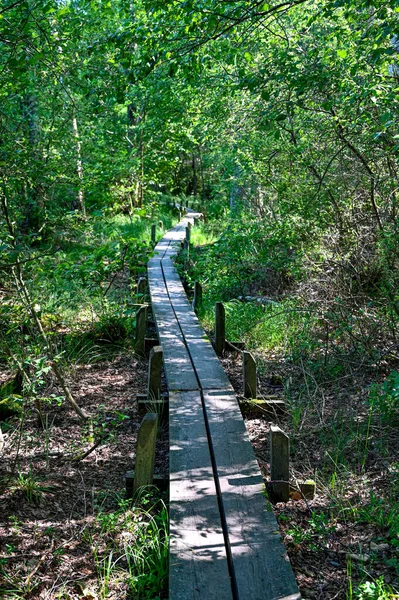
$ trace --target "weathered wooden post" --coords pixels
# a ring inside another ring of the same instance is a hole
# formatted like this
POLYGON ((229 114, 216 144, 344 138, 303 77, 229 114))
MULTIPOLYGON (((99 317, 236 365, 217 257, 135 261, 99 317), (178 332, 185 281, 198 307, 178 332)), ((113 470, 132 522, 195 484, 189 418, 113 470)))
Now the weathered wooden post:
POLYGON ((244 386, 244 397, 251 399, 256 399, 257 395, 257 369, 255 360, 251 353, 245 350, 242 354, 243 382, 244 386))
POLYGON ((183 243, 183 248, 184 250, 188 250, 189 248, 189 243, 186 238, 183 243))
POLYGON ((271 425, 270 432, 270 471, 272 499, 276 502, 287 502, 289 499, 289 438, 278 426, 271 425))
POLYGON ((195 282, 194 287, 194 295, 192 303, 192 307, 195 312, 202 304, 202 301, 203 293, 201 284, 199 282, 195 282))
POLYGON ((193 218, 194 222, 194 226, 197 226, 199 222, 199 218, 197 217, 195 217, 193 218))
POLYGON ((158 224, 159 227, 162 231, 164 227, 163 221, 161 219, 158 224))
POLYGON ((144 295, 146 291, 147 283, 147 281, 145 277, 140 277, 137 284, 137 295, 142 298, 144 295))
POLYGON ((163 351, 161 346, 154 346, 151 350, 149 360, 148 382, 147 389, 147 399, 150 403, 152 400, 159 400, 161 395, 161 379, 162 371, 163 351))
POLYGON ((152 485, 154 474, 155 452, 157 434, 158 420, 158 415, 155 413, 147 413, 144 417, 140 425, 138 432, 136 450, 135 470, 134 474, 133 493, 143 486, 152 485))
POLYGON ((145 336, 146 330, 147 310, 147 306, 143 306, 136 312, 136 329, 134 346, 134 350, 136 354, 143 355, 145 354, 145 336))
POLYGON ((191 237, 191 228, 188 226, 187 225, 185 232, 185 238, 188 243, 190 243, 191 237))
POLYGON ((225 309, 223 303, 217 302, 215 305, 215 350, 218 355, 222 355, 225 349, 225 309))
POLYGON ((156 224, 153 224, 151 227, 151 241, 154 245, 156 242, 156 224))

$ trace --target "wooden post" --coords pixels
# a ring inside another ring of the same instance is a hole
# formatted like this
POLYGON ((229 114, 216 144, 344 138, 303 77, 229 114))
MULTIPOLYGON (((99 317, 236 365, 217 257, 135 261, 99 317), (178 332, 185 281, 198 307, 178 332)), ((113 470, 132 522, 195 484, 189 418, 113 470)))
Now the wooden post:
POLYGON ((289 499, 289 437, 277 426, 271 424, 270 435, 270 471, 272 498, 274 502, 287 502, 289 499))
POLYGON ((162 231, 164 227, 163 221, 161 219, 158 224, 158 226, 162 231))
POLYGON ((183 243, 183 248, 184 250, 188 250, 189 248, 189 243, 186 238, 183 243))
POLYGON ((217 302, 215 305, 215 350, 218 355, 222 355, 225 349, 225 311, 223 303, 217 302))
POLYGON ((153 224, 151 227, 151 241, 154 245, 156 242, 156 224, 153 224))
POLYGON ((245 350, 242 354, 243 382, 244 386, 244 398, 256 399, 257 395, 257 369, 255 360, 251 353, 245 350))
POLYGON ((147 413, 141 423, 138 432, 136 451, 135 470, 133 492, 144 486, 152 485, 154 473, 155 453, 156 440, 157 436, 158 416, 156 413, 147 413))
POLYGON ((191 237, 191 228, 187 226, 185 231, 186 237, 187 242, 190 243, 191 237))
POLYGON ((142 298, 144 295, 146 291, 147 283, 147 281, 145 277, 140 277, 137 284, 137 295, 142 298))
POLYGON ((147 310, 147 306, 143 306, 137 311, 136 316, 136 330, 134 346, 134 350, 136 354, 143 355, 145 354, 145 336, 146 330, 147 310))
POLYGON ((161 396, 161 377, 162 371, 163 351, 161 346, 154 346, 150 352, 149 363, 148 381, 147 390, 147 399, 150 403, 152 400, 159 400, 161 396))
POLYGON ((194 287, 194 297, 192 303, 192 307, 195 311, 202 305, 202 301, 203 293, 201 284, 199 282, 195 282, 194 287))

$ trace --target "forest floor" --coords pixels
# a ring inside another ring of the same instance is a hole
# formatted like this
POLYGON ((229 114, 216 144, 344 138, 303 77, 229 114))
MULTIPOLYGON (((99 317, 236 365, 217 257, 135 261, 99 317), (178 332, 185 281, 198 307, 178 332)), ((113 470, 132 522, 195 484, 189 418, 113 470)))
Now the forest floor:
MULTIPOLYGON (((16 414, 1 421, 5 444, 0 453, 0 597, 9 600, 56 600, 151 599, 164 597, 167 586, 168 538, 167 498, 164 492, 150 488, 131 501, 126 500, 124 474, 134 468, 137 433, 143 415, 138 409, 137 394, 146 393, 148 357, 139 358, 133 354, 134 314, 145 298, 137 297, 136 281, 142 273, 150 250, 151 224, 162 219, 164 224, 156 230, 159 238, 175 219, 170 210, 162 208, 155 214, 151 209, 143 219, 142 211, 132 217, 121 215, 91 218, 82 229, 74 219, 66 224, 59 248, 25 273, 32 297, 39 300, 42 324, 60 361, 75 401, 90 417, 91 427, 82 422, 64 399, 64 394, 54 377, 43 342, 31 321, 31 315, 18 305, 18 294, 3 297, 1 321, 0 374, 1 401, 19 409, 16 414), (4 383, 13 381, 15 374, 6 370, 13 353, 19 356, 34 385, 10 393, 4 383), (43 418, 39 420, 33 396, 41 398, 43 418)), ((168 425, 160 422, 155 471, 166 478, 168 467, 168 425)))
MULTIPOLYGON (((399 440, 393 431, 386 442, 389 448, 389 459, 383 458, 378 449, 379 431, 372 432, 367 440, 346 438, 343 427, 338 441, 330 432, 342 425, 336 421, 338 414, 349 423, 368 420, 364 410, 364 397, 368 382, 365 373, 359 373, 319 389, 295 423, 290 415, 277 415, 272 419, 290 436, 291 450, 291 482, 316 479, 317 489, 315 498, 311 500, 298 499, 300 495, 293 493, 289 503, 278 503, 274 509, 303 598, 338 600, 352 598, 357 585, 366 579, 377 581, 370 588, 370 593, 361 597, 367 599, 383 599, 383 585, 398 587, 399 544, 389 538, 389 529, 396 530, 399 524, 399 513, 391 492, 397 491, 399 473, 399 440), (323 484, 326 469, 325 452, 335 452, 338 458, 342 451, 349 454, 364 453, 365 462, 362 469, 356 474, 343 464, 337 464, 328 486, 323 484), (324 432, 325 442, 320 442, 324 432), (381 498, 387 499, 388 505, 381 498)), ((240 353, 229 353, 222 361, 242 405, 247 427, 265 482, 270 479, 269 464, 269 444, 270 416, 245 402, 242 396, 242 361, 240 353)), ((259 399, 272 394, 284 399, 284 385, 278 383, 295 376, 295 369, 275 357, 262 355, 262 362, 268 364, 268 370, 259 375, 259 399)))
MULTIPOLYGON (((8 600, 96 600, 125 598, 152 600, 166 597, 168 555, 166 494, 153 490, 132 504, 126 501, 124 473, 133 468, 137 433, 141 418, 136 397, 146 391, 148 360, 133 356, 129 337, 121 347, 93 348, 96 361, 82 358, 66 374, 77 403, 93 417, 94 436, 66 404, 58 406, 56 401, 43 406, 44 421, 38 425, 38 416, 29 403, 21 416, 9 421, 0 470, 0 596, 8 600), (75 460, 90 451, 84 459, 75 460)), ((259 397, 275 394, 287 401, 287 414, 273 419, 289 434, 291 445, 291 478, 293 482, 310 478, 316 480, 317 492, 313 500, 297 500, 295 496, 287 503, 275 505, 275 512, 303 598, 350 600, 391 600, 386 591, 399 587, 399 442, 396 429, 389 422, 376 419, 368 400, 370 386, 379 380, 374 371, 359 366, 320 384, 303 363, 287 361, 281 352, 251 347, 258 364, 259 397)), ((269 442, 270 417, 248 404, 242 403, 244 418, 265 482, 269 479, 269 442)), ((242 392, 241 354, 229 353, 221 360, 240 400, 242 392)), ((156 473, 166 477, 168 473, 168 425, 161 423, 157 446, 156 473)), ((50 374, 46 374, 42 396, 59 398, 63 394, 50 374)), ((129 311, 134 311, 135 305, 126 277, 113 282, 127 298, 129 311)), ((114 313, 105 313, 103 325, 114 327, 114 313)), ((0 370, 0 384, 11 374, 0 370)), ((245 303, 234 304, 239 310, 245 303)))
MULTIPOLYGON (((136 398, 138 393, 145 393, 147 381, 147 361, 126 352, 91 365, 79 365, 70 379, 71 389, 78 404, 94 417, 97 427, 106 440, 81 461, 73 459, 94 446, 87 431, 80 423, 75 413, 65 404, 46 411, 45 429, 38 427, 37 414, 33 411, 27 411, 21 427, 10 428, 6 438, 6 452, 2 459, 0 536, 4 553, 1 560, 0 581, 3 597, 10 598, 87 600, 101 598, 122 598, 127 586, 119 577, 111 577, 106 581, 107 558, 112 557, 109 537, 117 528, 107 527, 107 520, 122 521, 117 508, 124 495, 124 473, 133 468, 137 432, 141 419, 136 398)), ((168 466, 168 426, 163 424, 157 446, 156 470, 160 475, 167 476, 168 466)), ((47 394, 58 392, 56 382, 51 382, 47 394)), ((128 537, 130 531, 123 528, 115 534, 128 537)), ((150 498, 146 500, 147 509, 157 501, 150 498)), ((139 512, 138 519, 145 522, 147 514, 139 512)), ((115 560, 118 556, 118 548, 113 548, 115 560)))

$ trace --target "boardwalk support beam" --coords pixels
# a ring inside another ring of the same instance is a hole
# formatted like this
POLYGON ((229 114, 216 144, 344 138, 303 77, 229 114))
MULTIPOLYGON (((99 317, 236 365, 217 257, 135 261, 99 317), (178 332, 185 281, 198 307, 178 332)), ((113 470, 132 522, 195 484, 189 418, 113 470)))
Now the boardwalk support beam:
POLYGON ((144 295, 146 291, 147 285, 147 281, 145 277, 140 277, 137 284, 137 296, 141 297, 141 299, 144 295))
POLYGON ((141 487, 153 484, 155 456, 155 452, 158 423, 158 415, 155 413, 147 413, 141 423, 138 432, 136 450, 135 470, 134 475, 133 494, 141 487))
POLYGON ((151 241, 155 246, 156 240, 156 224, 153 224, 151 227, 151 241))
POLYGON ((150 403, 153 400, 159 400, 161 395, 161 377, 162 373, 163 351, 161 346, 156 346, 152 348, 150 353, 149 362, 148 383, 147 388, 147 398, 150 403))
POLYGON ((217 302, 215 305, 215 350, 218 355, 223 355, 225 348, 225 340, 226 336, 225 331, 225 309, 223 303, 217 302))
POLYGON ((134 350, 136 354, 141 355, 145 355, 145 336, 146 330, 147 310, 147 306, 143 306, 136 312, 136 330, 134 346, 134 350))
POLYGON ((271 480, 270 484, 272 500, 275 502, 287 502, 289 499, 289 438, 278 426, 271 425, 270 432, 270 474, 271 480))
POLYGON ((244 351, 242 354, 243 380, 244 388, 244 397, 250 399, 256 399, 257 395, 257 371, 256 362, 254 358, 250 352, 244 351))
POLYGON ((194 295, 192 303, 192 307, 195 312, 202 304, 203 292, 201 284, 199 282, 195 282, 194 287, 194 295))

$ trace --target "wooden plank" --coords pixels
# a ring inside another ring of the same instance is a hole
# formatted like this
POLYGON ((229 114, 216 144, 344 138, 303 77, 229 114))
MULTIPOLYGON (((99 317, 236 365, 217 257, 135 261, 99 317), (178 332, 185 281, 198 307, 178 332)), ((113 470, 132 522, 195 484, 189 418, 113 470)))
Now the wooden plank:
POLYGON ((158 421, 158 415, 155 413, 147 413, 143 419, 138 430, 136 451, 135 468, 135 473, 133 487, 133 493, 138 491, 141 487, 145 486, 152 485, 153 481, 154 472, 155 452, 157 435, 158 421))
POLYGON ((157 247, 159 254, 149 261, 150 272, 148 278, 159 339, 164 349, 164 362, 170 393, 170 600, 198 599, 225 600, 263 600, 294 600, 300 596, 270 505, 265 499, 263 482, 235 395, 225 372, 188 301, 178 274, 171 259, 179 251, 178 242, 184 238, 185 226, 194 219, 184 218, 178 226, 168 233, 157 247), (231 585, 228 566, 229 552, 231 554, 234 594, 231 585), (204 405, 211 441, 208 440, 203 409, 204 405), (222 526, 226 526, 228 546, 226 550, 222 526), (204 392, 202 401, 199 384, 204 392), (212 467, 211 453, 216 463, 212 467))
POLYGON ((191 360, 187 349, 174 312, 169 299, 161 270, 159 266, 155 264, 151 268, 148 278, 152 302, 152 308, 156 324, 159 342, 163 349, 163 357, 165 373, 169 390, 193 390, 199 388, 198 382, 193 369, 191 360))
POLYGON ((201 397, 199 392, 172 393, 169 397, 170 403, 170 560, 169 600, 233 600, 225 547, 209 448, 203 416, 201 397))
POLYGON ((174 390, 194 390, 199 388, 198 382, 192 367, 191 361, 185 345, 178 336, 165 338, 159 332, 159 338, 163 348, 164 358, 164 368, 169 391, 174 390))
POLYGON ((163 349, 163 358, 165 373, 169 390, 191 390, 198 389, 199 385, 193 369, 192 363, 177 321, 170 304, 162 303, 158 306, 153 303, 153 309, 157 330, 159 342, 163 349))
POLYGON ((202 389, 217 389, 221 390, 228 389, 232 390, 231 385, 224 369, 216 355, 209 340, 202 338, 187 338, 186 343, 192 360, 202 389))
POLYGON ((264 600, 288 599, 295 600, 300 598, 296 581, 279 533, 279 528, 270 504, 265 497, 265 489, 259 469, 234 392, 216 390, 204 392, 204 400, 220 489, 222 506, 225 516, 238 596, 239 600, 250 600, 257 598, 264 600))

